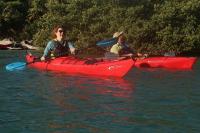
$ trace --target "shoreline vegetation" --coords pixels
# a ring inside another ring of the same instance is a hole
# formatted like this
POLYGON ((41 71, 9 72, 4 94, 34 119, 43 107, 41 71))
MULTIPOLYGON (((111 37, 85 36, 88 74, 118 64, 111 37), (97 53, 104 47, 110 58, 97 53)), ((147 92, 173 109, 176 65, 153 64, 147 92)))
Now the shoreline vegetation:
MULTIPOLYGON (((200 17, 199 13, 200 9, 200 1, 198 0, 183 1, 177 0, 166 0, 162 1, 148 0, 82 0, 43 1, 33 0, 32 1, 26 0, 19 0, 7 1, 3 0, 0 5, 0 10, 3 14, 0 14, 0 40, 11 37, 16 41, 12 45, 13 49, 18 49, 17 46, 29 49, 42 49, 46 46, 50 36, 50 32, 55 25, 63 25, 67 31, 68 39, 74 43, 80 54, 102 54, 106 50, 95 45, 97 42, 103 40, 110 39, 115 31, 124 31, 130 46, 135 52, 146 53, 153 56, 161 56, 169 52, 173 51, 179 56, 200 56, 200 17), (23 41, 26 42, 21 45, 23 41)), ((2 49, 7 46, 0 45, 2 49)))

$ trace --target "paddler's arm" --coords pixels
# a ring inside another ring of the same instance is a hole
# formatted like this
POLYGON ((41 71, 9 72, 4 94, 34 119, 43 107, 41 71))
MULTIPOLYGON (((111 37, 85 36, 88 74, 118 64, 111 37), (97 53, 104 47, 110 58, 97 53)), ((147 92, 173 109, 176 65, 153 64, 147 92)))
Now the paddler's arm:
POLYGON ((72 42, 68 42, 68 46, 72 55, 73 53, 75 56, 75 50, 76 50, 72 42))
POLYGON ((124 54, 119 57, 121 59, 131 58, 136 60, 140 60, 148 57, 148 54, 143 54, 137 53, 136 55, 131 53, 129 54, 124 54))
POLYGON ((49 41, 44 51, 43 55, 40 59, 42 60, 40 61, 45 61, 45 60, 50 54, 51 50, 55 49, 54 48, 54 45, 52 41, 49 41))

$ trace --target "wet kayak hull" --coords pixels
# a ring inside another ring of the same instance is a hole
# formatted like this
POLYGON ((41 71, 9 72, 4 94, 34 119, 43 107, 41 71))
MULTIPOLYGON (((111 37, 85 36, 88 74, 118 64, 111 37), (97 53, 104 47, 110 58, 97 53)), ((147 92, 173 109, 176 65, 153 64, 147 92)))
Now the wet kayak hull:
POLYGON ((120 60, 115 60, 111 61, 107 60, 108 61, 102 60, 98 60, 100 61, 95 60, 77 59, 78 58, 67 56, 69 57, 61 57, 51 60, 45 62, 39 61, 32 63, 35 57, 34 56, 26 55, 26 61, 30 64, 27 66, 43 70, 57 71, 60 72, 82 74, 90 75, 109 76, 118 77, 122 77, 124 76, 130 71, 134 64, 134 62, 132 59, 120 60))

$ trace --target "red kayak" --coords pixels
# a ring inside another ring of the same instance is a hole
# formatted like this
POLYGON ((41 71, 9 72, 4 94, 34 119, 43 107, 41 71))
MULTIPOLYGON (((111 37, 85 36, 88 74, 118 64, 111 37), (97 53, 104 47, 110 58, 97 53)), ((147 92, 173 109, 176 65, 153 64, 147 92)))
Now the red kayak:
POLYGON ((192 69, 193 66, 197 59, 196 57, 149 57, 144 59, 139 59, 135 62, 135 66, 138 67, 157 68, 161 68, 178 69, 192 69))
POLYGON ((5 50, 9 48, 7 47, 9 47, 13 44, 9 44, 3 45, 5 44, 0 44, 0 48, 1 50, 5 50))
POLYGON ((49 60, 44 62, 45 61, 37 61, 33 62, 35 58, 34 56, 30 55, 26 55, 26 60, 29 65, 28 66, 43 70, 47 70, 58 71, 68 73, 73 73, 92 75, 106 76, 119 77, 123 77, 133 66, 135 62, 131 59, 119 60, 99 60, 78 59, 74 57, 69 56, 65 57, 61 57, 54 59, 49 60))

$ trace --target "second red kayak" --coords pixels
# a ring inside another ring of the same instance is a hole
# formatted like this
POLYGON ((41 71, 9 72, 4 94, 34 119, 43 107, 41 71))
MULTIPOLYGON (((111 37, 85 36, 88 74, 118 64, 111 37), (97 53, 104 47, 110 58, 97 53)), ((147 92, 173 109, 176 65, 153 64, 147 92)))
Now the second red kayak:
POLYGON ((136 60, 135 65, 136 67, 140 67, 155 68, 161 68, 178 69, 192 69, 193 66, 197 59, 196 57, 147 57, 149 58, 141 59, 136 60))

